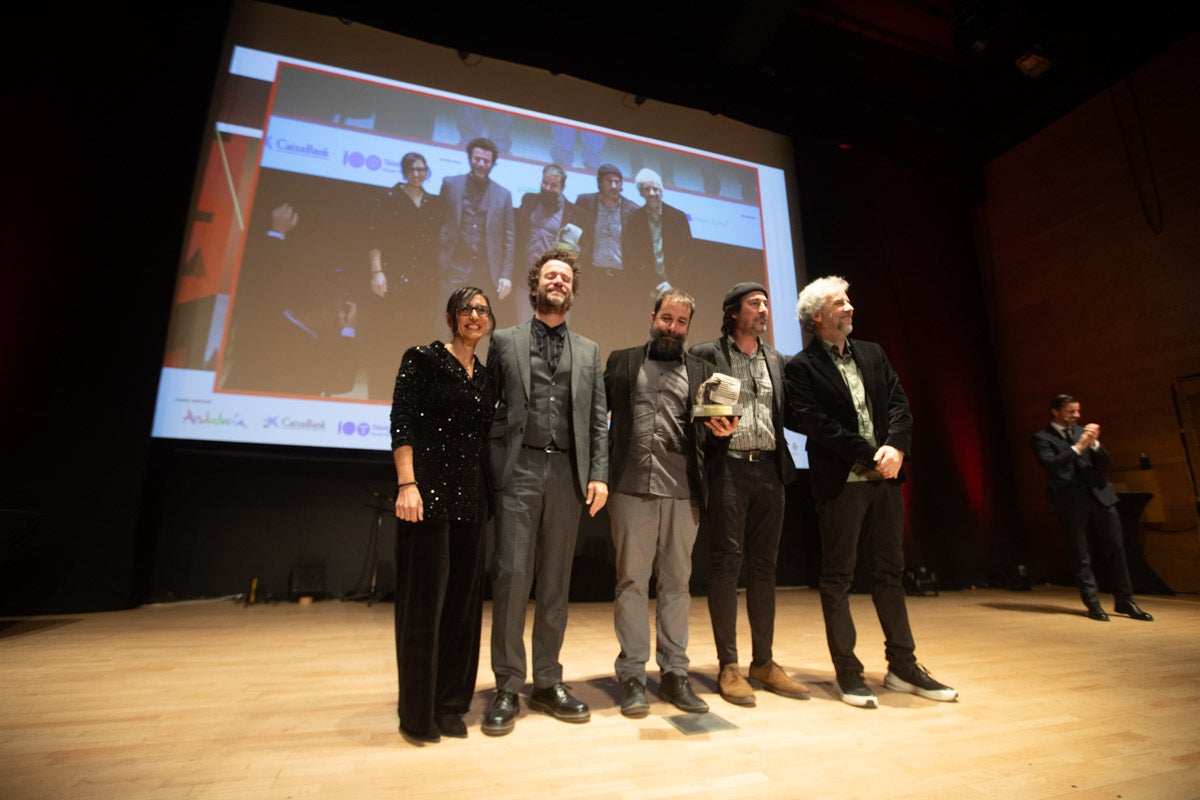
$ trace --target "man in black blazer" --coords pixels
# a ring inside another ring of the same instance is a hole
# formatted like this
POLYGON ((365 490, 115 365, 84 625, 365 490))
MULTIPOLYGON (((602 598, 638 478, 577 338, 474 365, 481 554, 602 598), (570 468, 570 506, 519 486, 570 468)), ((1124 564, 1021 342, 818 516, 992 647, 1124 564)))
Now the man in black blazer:
POLYGON ((574 220, 581 230, 579 242, 580 257, 578 262, 587 279, 587 301, 583 307, 572 312, 572 323, 588 330, 640 330, 644 322, 644 310, 651 302, 644 281, 639 282, 623 262, 623 241, 630 217, 640 206, 623 195, 623 174, 618 166, 606 163, 598 168, 596 179, 598 191, 578 195, 574 205, 574 220))
POLYGON ((692 347, 691 353, 715 366, 715 371, 741 380, 740 406, 742 423, 732 437, 726 456, 710 470, 713 510, 703 521, 709 542, 711 571, 706 592, 719 665, 718 691, 725 700, 741 706, 755 705, 754 685, 792 699, 808 699, 809 688, 793 679, 773 659, 777 559, 785 509, 785 485, 795 478, 795 466, 784 435, 784 356, 762 339, 769 324, 769 301, 765 286, 756 282, 735 283, 723 300, 721 338, 692 347), (747 566, 746 603, 751 633, 752 655, 748 681, 740 671, 737 646, 738 584, 744 561, 747 566))
POLYGON ((691 253, 693 238, 687 216, 684 212, 663 202, 663 186, 661 177, 651 169, 644 168, 634 177, 637 187, 645 202, 643 206, 631 214, 623 232, 623 267, 635 293, 629 297, 635 302, 655 297, 680 280, 691 253))
POLYGON ((656 574, 656 660, 660 670, 660 696, 685 712, 707 712, 708 704, 696 696, 688 680, 688 620, 692 551, 706 501, 705 460, 720 457, 737 424, 736 419, 691 417, 698 390, 713 373, 712 365, 685 352, 684 347, 695 304, 693 297, 675 288, 664 293, 653 306, 649 343, 611 353, 603 376, 612 420, 609 434, 611 490, 608 506, 616 558, 614 626, 620 649, 614 668, 622 688, 621 713, 629 717, 644 717, 649 708, 645 695, 646 667, 650 655, 649 612, 649 580, 656 574))
POLYGON ((786 365, 786 426, 806 435, 811 484, 819 520, 822 554, 819 586, 827 638, 842 700, 855 707, 876 708, 876 698, 863 679, 863 663, 855 656, 856 632, 848 602, 860 541, 870 580, 873 603, 885 637, 885 654, 889 668, 883 686, 938 701, 955 701, 958 692, 936 680, 917 663, 902 579, 904 567, 903 544, 904 504, 900 483, 904 480, 903 460, 911 448, 912 417, 906 395, 881 346, 848 338, 853 328, 853 309, 846 291, 849 285, 842 277, 830 276, 811 282, 798 296, 797 315, 803 330, 811 336, 810 344, 786 365))
POLYGON ((1097 581, 1090 563, 1088 547, 1088 529, 1090 524, 1095 537, 1099 559, 1112 583, 1116 612, 1140 621, 1152 621, 1152 616, 1142 610, 1132 599, 1132 585, 1125 558, 1121 526, 1115 507, 1118 500, 1115 490, 1100 471, 1110 463, 1109 453, 1099 443, 1100 427, 1096 422, 1079 427, 1080 403, 1070 395, 1058 394, 1050 402, 1051 422, 1032 436, 1031 443, 1035 456, 1048 473, 1047 504, 1058 515, 1067 542, 1073 573, 1089 618, 1100 621, 1110 619, 1099 603, 1097 581))
POLYGON ((553 250, 544 253, 528 271, 529 295, 536 308, 531 321, 495 332, 486 364, 499 400, 489 436, 489 470, 496 508, 491 663, 496 679, 496 695, 483 717, 482 731, 490 735, 507 735, 516 723, 519 695, 528 673, 524 643, 526 608, 532 587, 536 584, 532 648, 533 687, 529 707, 568 722, 587 722, 591 714, 586 704, 568 694, 559 657, 567 621, 570 578, 580 514, 584 506, 593 517, 604 506, 608 495, 607 409, 598 345, 566 327, 566 318, 578 279, 573 252, 553 250))

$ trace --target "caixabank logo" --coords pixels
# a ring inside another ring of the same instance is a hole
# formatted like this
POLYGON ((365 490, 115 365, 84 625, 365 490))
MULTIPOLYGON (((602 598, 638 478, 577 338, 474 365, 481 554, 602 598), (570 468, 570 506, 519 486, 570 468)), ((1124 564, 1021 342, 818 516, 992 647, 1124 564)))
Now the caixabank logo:
POLYGON ((289 155, 324 160, 328 160, 330 154, 327 146, 293 140, 283 137, 267 136, 264 145, 269 149, 289 155))
POLYGON ((247 428, 246 422, 236 413, 231 416, 226 416, 223 412, 206 410, 199 412, 188 409, 184 412, 183 423, 199 426, 230 427, 247 428))
POLYGON ((325 420, 299 419, 286 416, 272 416, 264 418, 262 425, 264 430, 274 429, 301 433, 305 432, 322 433, 326 431, 326 424, 325 420))

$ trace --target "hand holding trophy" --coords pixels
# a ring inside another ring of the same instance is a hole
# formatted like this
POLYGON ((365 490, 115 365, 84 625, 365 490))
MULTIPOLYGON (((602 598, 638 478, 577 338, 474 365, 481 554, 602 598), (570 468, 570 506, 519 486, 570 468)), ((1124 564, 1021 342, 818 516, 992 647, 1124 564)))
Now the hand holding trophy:
POLYGON ((740 416, 741 412, 737 402, 740 396, 741 383, 740 379, 721 373, 715 373, 698 388, 692 412, 692 419, 699 417, 727 417, 740 416))

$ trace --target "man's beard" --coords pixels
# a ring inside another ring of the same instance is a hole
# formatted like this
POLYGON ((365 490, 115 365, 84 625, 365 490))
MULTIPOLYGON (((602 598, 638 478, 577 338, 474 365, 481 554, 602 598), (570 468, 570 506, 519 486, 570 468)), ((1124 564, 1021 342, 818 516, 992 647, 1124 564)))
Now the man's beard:
POLYGON ((649 351, 650 358, 654 360, 671 360, 680 358, 683 354, 686 337, 685 335, 661 331, 653 327, 650 330, 649 351))
POLYGON ((559 302, 549 297, 547 293, 540 291, 536 294, 535 301, 535 311, 539 313, 556 314, 565 314, 571 307, 573 300, 573 293, 569 292, 564 293, 563 300, 559 302))
POLYGON ((547 208, 557 208, 561 200, 561 194, 553 192, 543 191, 539 193, 539 201, 541 205, 547 208))

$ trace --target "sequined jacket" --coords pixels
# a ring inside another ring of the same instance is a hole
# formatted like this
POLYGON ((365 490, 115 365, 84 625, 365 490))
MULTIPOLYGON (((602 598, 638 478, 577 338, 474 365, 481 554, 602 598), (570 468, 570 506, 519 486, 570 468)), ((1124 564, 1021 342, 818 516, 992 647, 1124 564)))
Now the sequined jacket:
POLYGON ((423 499, 425 518, 457 522, 476 521, 478 508, 488 495, 485 462, 486 437, 495 409, 494 388, 487 372, 476 357, 472 378, 441 342, 413 347, 405 352, 395 383, 391 416, 392 449, 412 445, 414 473, 423 499))

